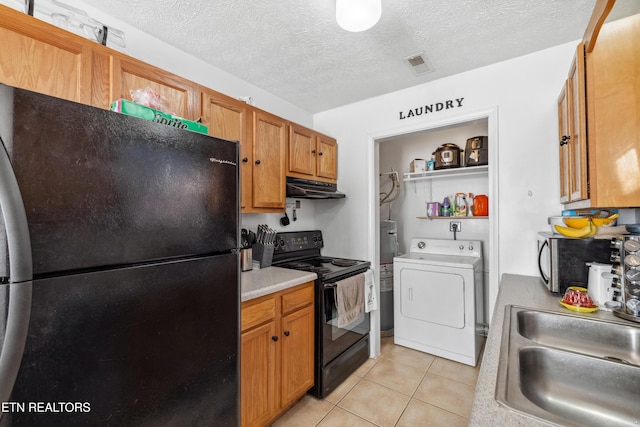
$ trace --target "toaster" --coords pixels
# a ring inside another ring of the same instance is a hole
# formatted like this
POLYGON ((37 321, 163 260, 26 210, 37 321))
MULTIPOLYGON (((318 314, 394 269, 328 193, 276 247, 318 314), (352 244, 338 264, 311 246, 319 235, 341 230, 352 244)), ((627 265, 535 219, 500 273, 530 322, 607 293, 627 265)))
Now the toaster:
POLYGON ((478 136, 467 139, 464 152, 465 166, 471 166, 488 165, 488 136, 478 136))

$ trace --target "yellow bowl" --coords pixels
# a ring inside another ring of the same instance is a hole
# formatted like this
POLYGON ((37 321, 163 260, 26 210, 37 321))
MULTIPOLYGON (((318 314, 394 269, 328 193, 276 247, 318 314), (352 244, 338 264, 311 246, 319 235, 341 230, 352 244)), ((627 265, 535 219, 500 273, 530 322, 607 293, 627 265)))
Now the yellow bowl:
POLYGON ((614 214, 612 215, 604 218, 600 217, 594 217, 592 218, 592 222, 597 226, 605 226, 609 225, 615 221, 619 216, 619 214, 614 214))
POLYGON ((590 218, 585 216, 575 216, 573 217, 564 217, 563 220, 565 224, 569 227, 577 229, 583 228, 587 226, 589 224, 590 218))

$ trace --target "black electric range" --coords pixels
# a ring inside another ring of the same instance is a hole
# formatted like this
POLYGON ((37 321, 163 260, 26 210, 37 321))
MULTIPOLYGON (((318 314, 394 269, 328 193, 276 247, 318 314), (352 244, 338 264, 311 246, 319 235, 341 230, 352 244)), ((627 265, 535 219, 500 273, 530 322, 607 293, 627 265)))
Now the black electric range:
POLYGON ((315 285, 315 383, 310 393, 321 398, 325 397, 369 358, 369 338, 370 324, 369 313, 363 312, 361 316, 349 324, 338 328, 336 320, 337 307, 336 302, 336 287, 341 285, 341 281, 366 272, 370 266, 370 262, 336 257, 321 256, 321 249, 324 245, 321 230, 308 231, 279 233, 277 236, 272 265, 277 267, 314 272, 318 275, 315 285))
POLYGON ((355 260, 336 257, 322 256, 321 252, 324 242, 321 231, 313 231, 287 232, 277 234, 272 264, 279 267, 305 271, 315 272, 323 282, 334 280, 341 277, 356 274, 367 270, 371 266, 368 261, 355 260))

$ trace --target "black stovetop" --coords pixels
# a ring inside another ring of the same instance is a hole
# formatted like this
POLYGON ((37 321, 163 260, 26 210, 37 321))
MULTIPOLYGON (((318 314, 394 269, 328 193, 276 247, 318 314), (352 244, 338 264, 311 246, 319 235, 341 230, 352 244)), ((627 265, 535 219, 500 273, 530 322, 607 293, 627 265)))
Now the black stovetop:
POLYGON ((323 240, 321 231, 310 231, 278 233, 274 252, 273 265, 278 267, 306 271, 315 272, 322 282, 332 280, 362 272, 370 267, 370 262, 336 257, 323 256, 320 251, 323 246, 323 240))

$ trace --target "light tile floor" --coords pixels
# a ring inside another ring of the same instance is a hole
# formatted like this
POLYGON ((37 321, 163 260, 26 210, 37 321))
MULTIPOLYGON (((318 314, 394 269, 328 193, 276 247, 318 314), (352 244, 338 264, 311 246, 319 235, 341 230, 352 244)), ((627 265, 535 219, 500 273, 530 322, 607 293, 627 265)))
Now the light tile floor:
POLYGON ((384 337, 381 346, 381 355, 376 359, 370 359, 363 365, 331 394, 322 400, 307 395, 272 424, 273 427, 335 427, 339 426, 420 427, 446 427, 467 426, 471 410, 480 362, 476 368, 393 344, 393 337, 384 337))

